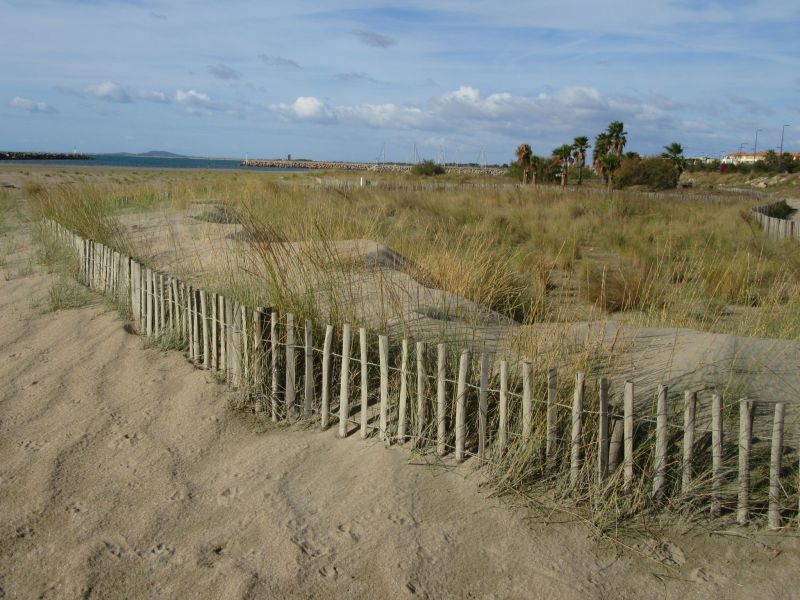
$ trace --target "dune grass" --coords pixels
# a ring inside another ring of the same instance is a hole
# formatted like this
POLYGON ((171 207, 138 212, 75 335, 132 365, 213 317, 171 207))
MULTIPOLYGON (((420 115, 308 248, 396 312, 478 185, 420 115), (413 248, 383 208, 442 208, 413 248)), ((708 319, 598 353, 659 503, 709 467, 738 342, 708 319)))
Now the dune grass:
MULTIPOLYGON (((543 402, 535 402, 529 441, 521 441, 519 363, 513 365, 510 431, 514 434, 504 454, 490 457, 488 465, 494 486, 503 493, 518 494, 544 507, 582 506, 576 514, 606 533, 632 521, 644 511, 669 505, 685 514, 700 510, 710 491, 709 427, 699 431, 696 476, 691 494, 678 495, 679 465, 674 459, 668 464, 668 500, 654 500, 650 494, 655 434, 653 423, 644 418, 637 429, 636 482, 632 491, 622 491, 621 469, 602 482, 596 479, 598 393, 594 374, 612 373, 622 348, 609 352, 608 344, 588 334, 578 347, 568 344, 564 333, 574 321, 598 323, 614 319, 633 326, 687 327, 704 331, 787 339, 800 338, 800 253, 795 243, 770 239, 749 215, 752 195, 685 190, 662 194, 581 188, 534 187, 481 190, 471 189, 413 190, 391 187, 343 188, 318 186, 313 177, 207 172, 31 186, 26 190, 39 214, 57 220, 78 233, 146 261, 151 249, 136 243, 117 217, 133 212, 183 210, 200 201, 205 204, 198 217, 209 222, 241 225, 241 241, 231 244, 224 271, 206 285, 250 306, 275 306, 303 321, 362 324, 383 332, 400 311, 396 288, 381 285, 381 311, 366 323, 356 288, 364 273, 382 272, 363 262, 349 260, 337 251, 337 241, 370 240, 387 246, 404 258, 400 270, 429 287, 444 290, 524 325, 550 324, 554 327, 536 335, 526 328, 510 343, 516 357, 533 357, 534 398, 546 398, 547 369, 558 364, 559 438, 554 459, 541 460, 547 432, 543 402), (570 484, 563 468, 571 449, 567 427, 576 372, 589 373, 579 485, 570 484)), ((725 388, 728 435, 734 435, 736 399, 747 391, 732 377, 725 388)), ((727 450, 723 507, 735 507, 735 454, 727 450)), ((753 497, 758 511, 765 505, 764 455, 757 455, 753 497)), ((680 457, 681 433, 672 431, 669 438, 670 456, 680 457)), ((464 318, 474 340, 481 336, 481 320, 464 318)), ((467 415, 467 439, 475 440, 477 413, 467 415)), ((673 397, 671 421, 680 422, 680 400, 673 397)), ((430 415, 436 398, 429 383, 426 399, 430 415)), ((183 347, 183 339, 168 339, 165 348, 183 347)), ((427 373, 435 372, 433 355, 426 355, 427 373)), ((446 330, 430 341, 446 340, 446 330)), ((496 424, 499 415, 492 411, 489 422, 496 424)), ((455 353, 447 364, 458 364, 455 353)))

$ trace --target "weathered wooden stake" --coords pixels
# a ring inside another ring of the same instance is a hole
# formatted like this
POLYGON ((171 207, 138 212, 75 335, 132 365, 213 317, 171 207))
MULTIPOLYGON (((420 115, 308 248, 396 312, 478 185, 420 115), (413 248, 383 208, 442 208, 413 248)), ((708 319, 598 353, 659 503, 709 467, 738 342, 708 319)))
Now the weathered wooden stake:
POLYGON ((210 324, 211 340, 210 344, 211 358, 211 365, 214 370, 219 370, 218 332, 218 298, 216 293, 212 293, 210 299, 211 309, 210 324))
POLYGON ((360 361, 360 437, 365 440, 368 435, 368 343, 367 332, 365 328, 361 327, 359 331, 360 361))
POLYGON ((416 394, 417 402, 416 411, 417 417, 417 425, 415 434, 417 446, 421 444, 426 424, 426 403, 425 399, 426 385, 426 376, 424 368, 424 364, 425 346, 424 342, 416 342, 416 373, 417 377, 416 394))
POLYGON ((408 393, 407 389, 408 367, 408 343, 407 339, 403 339, 401 345, 400 391, 399 393, 397 438, 400 444, 405 443, 406 433, 406 429, 407 397, 408 393))
POLYGON ((722 458, 723 436, 722 426, 723 412, 723 396, 715 393, 712 397, 712 485, 711 512, 712 516, 717 516, 720 514, 721 506, 719 494, 722 486, 722 458))
POLYGON ((164 274, 159 274, 159 283, 160 319, 159 325, 162 332, 166 331, 167 324, 166 315, 166 303, 167 289, 165 285, 165 278, 164 274))
POLYGON ((774 529, 780 528, 782 522, 780 501, 781 497, 781 488, 780 481, 781 461, 783 450, 784 420, 785 408, 784 403, 776 403, 774 410, 774 417, 771 444, 770 467, 768 522, 769 528, 774 529))
POLYGON ((623 408, 624 414, 624 486, 626 490, 630 490, 633 482, 634 468, 633 460, 634 444, 634 383, 626 380, 624 390, 623 408))
POLYGON ((330 379, 331 357, 334 327, 331 325, 327 325, 326 330, 323 349, 322 374, 321 416, 321 428, 324 430, 328 428, 330 415, 330 388, 331 384, 330 379))
POLYGON ((684 392, 684 426, 682 470, 682 481, 681 490, 683 494, 687 494, 690 489, 693 476, 693 450, 695 438, 695 420, 697 396, 696 392, 688 390, 684 392))
POLYGON ((271 383, 271 420, 277 423, 279 415, 279 392, 278 369, 278 354, 279 350, 278 339, 278 322, 279 316, 276 311, 271 311, 270 318, 270 369, 271 373, 270 377, 271 383))
POLYGON ((532 362, 525 360, 521 364, 522 370, 523 395, 522 402, 522 436, 523 444, 527 444, 531 436, 532 420, 532 362))
POLYGON ((311 418, 313 411, 314 379, 313 360, 313 322, 306 318, 304 330, 304 415, 307 419, 311 418))
POLYGON ((446 407, 446 353, 447 349, 446 344, 441 343, 437 345, 437 449, 437 454, 442 457, 446 452, 446 426, 447 422, 446 407))
POLYGON ((484 460, 486 451, 487 435, 488 402, 489 370, 489 355, 484 351, 481 356, 480 367, 480 381, 479 404, 478 453, 480 459, 484 460))
POLYGON ((750 458, 752 446, 752 430, 753 402, 742 398, 739 405, 740 413, 739 450, 738 454, 739 478, 739 486, 737 508, 737 524, 744 525, 749 521, 750 465, 750 458))
POLYGON ((202 323, 203 355, 203 365, 204 369, 211 369, 210 344, 210 339, 208 323, 208 317, 207 294, 205 290, 200 290, 200 308, 202 323))
POLYGON ((602 483, 608 475, 609 443, 609 380, 605 377, 601 377, 599 384, 599 404, 598 427, 598 470, 597 474, 599 483, 602 483))
POLYGON ((571 460, 570 477, 571 485, 575 485, 579 477, 582 461, 582 452, 581 441, 583 418, 584 383, 585 377, 584 372, 578 372, 576 376, 576 381, 574 393, 572 412, 571 460))
POLYGON ((458 378, 457 383, 456 410, 456 418, 455 433, 456 437, 455 452, 455 457, 456 461, 461 461, 464 459, 465 439, 465 427, 467 384, 467 377, 469 365, 471 357, 469 350, 463 350, 460 357, 458 378))
POLYGON ((245 305, 239 306, 239 313, 238 322, 240 326, 239 339, 240 352, 241 362, 241 382, 243 386, 248 386, 250 382, 251 371, 250 364, 251 355, 250 350, 250 336, 248 332, 248 311, 245 305))
POLYGON ((153 333, 153 314, 154 306, 152 290, 151 291, 152 283, 151 269, 147 268, 145 270, 145 277, 146 309, 146 334, 149 338, 153 333))
POLYGON ((505 451, 508 441, 508 362, 503 359, 500 363, 500 386, 498 416, 499 420, 498 427, 498 444, 501 455, 505 451))
POLYGON ((227 381, 228 367, 228 362, 227 353, 228 347, 229 331, 226 325, 227 323, 225 306, 227 302, 226 298, 222 295, 218 295, 218 311, 217 315, 218 319, 219 339, 219 363, 218 368, 224 375, 227 381))
POLYGON ((286 315, 286 346, 285 393, 284 391, 286 418, 291 418, 295 416, 296 372, 295 347, 294 315, 290 313, 286 315))
POLYGON ((668 388, 664 385, 659 385, 658 392, 656 422, 656 435, 655 454, 654 477, 652 495, 655 497, 662 495, 666 481, 666 473, 668 442, 668 409, 667 405, 668 395, 668 388))
POLYGON ((387 433, 388 407, 388 385, 389 381, 388 368, 388 336, 384 335, 379 335, 379 354, 380 376, 380 406, 379 439, 383 441, 386 439, 387 433))
POLYGON ((263 338, 264 330, 264 307, 256 307, 252 313, 252 384, 253 390, 256 395, 256 400, 255 409, 257 413, 262 412, 264 364, 264 342, 263 338))
POLYGON ((343 438, 347 436, 347 428, 349 416, 349 387, 350 377, 349 368, 351 344, 351 328, 350 324, 344 324, 342 336, 342 356, 340 386, 339 411, 339 437, 343 438))

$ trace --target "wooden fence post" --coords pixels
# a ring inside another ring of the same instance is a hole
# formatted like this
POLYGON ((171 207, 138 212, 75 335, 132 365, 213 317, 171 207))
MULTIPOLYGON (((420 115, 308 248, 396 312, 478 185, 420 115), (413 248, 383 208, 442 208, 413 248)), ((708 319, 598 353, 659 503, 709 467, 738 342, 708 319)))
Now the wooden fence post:
POLYGON ((286 418, 292 418, 295 414, 295 391, 296 379, 295 346, 294 315, 289 312, 286 316, 286 357, 285 380, 285 389, 284 393, 286 418))
POLYGON ((768 522, 769 528, 773 529, 777 529, 781 527, 781 508, 780 504, 781 494, 780 475, 783 447, 784 419, 785 407, 784 403, 775 403, 773 426, 771 444, 770 467, 768 522))
POLYGON ((323 351, 322 374, 321 422, 321 429, 325 430, 329 427, 330 404, 330 387, 331 354, 332 348, 334 327, 328 324, 326 328, 323 351))
POLYGON ((153 313, 153 295, 151 291, 152 280, 150 268, 145 268, 145 277, 146 311, 146 316, 145 320, 146 326, 146 334, 149 338, 153 333, 152 319, 153 313))
POLYGON ((242 304, 239 309, 240 314, 238 319, 239 327, 239 352, 241 359, 240 363, 241 381, 242 385, 246 387, 249 385, 251 374, 250 361, 251 357, 250 348, 250 337, 248 333, 248 311, 246 306, 242 304))
POLYGON ((626 381, 624 391, 624 453, 624 486, 626 490, 630 490, 633 482, 633 462, 634 442, 633 438, 634 432, 634 384, 630 381, 626 381))
POLYGON ((523 444, 527 444, 531 436, 532 416, 532 363, 525 359, 522 363, 522 379, 523 387, 522 410, 522 436, 523 444))
POLYGON ((306 419, 310 419, 312 415, 313 409, 314 380, 313 361, 313 322, 306 318, 304 330, 304 352, 305 356, 304 371, 304 415, 306 419))
POLYGON ((609 441, 609 383, 607 377, 601 377, 599 384, 599 405, 598 428, 598 482, 602 483, 608 475, 609 441))
POLYGON ((570 481, 573 486, 577 483, 580 472, 582 460, 582 452, 581 441, 583 418, 584 382, 585 376, 583 372, 577 372, 576 379, 572 411, 571 461, 570 476, 570 481))
POLYGON ((387 431, 388 399, 388 337, 385 335, 379 335, 379 354, 380 376, 380 410, 379 439, 382 441, 386 439, 387 431))
MULTIPOLYGON (((256 395, 256 412, 262 412, 264 373, 264 307, 256 307, 252 313, 252 375, 253 389, 256 395)), ((212 333, 214 328, 212 320, 212 333)), ((212 296, 212 308, 213 306, 213 294, 212 296)))
POLYGON ((668 409, 667 405, 668 395, 668 388, 664 385, 659 385, 658 392, 656 422, 655 467, 652 495, 657 498, 662 494, 666 481, 666 471, 668 444, 668 409))
POLYGON ((683 495, 687 494, 690 488, 693 475, 693 451, 695 436, 695 421, 697 394, 694 391, 687 390, 684 394, 684 420, 682 474, 682 484, 681 488, 683 495))
POLYGON ((227 382, 229 372, 228 361, 228 351, 230 332, 227 326, 227 322, 226 308, 227 300, 223 295, 218 295, 218 316, 219 338, 219 369, 223 374, 227 382))
POLYGON ((446 410, 446 353, 447 349, 446 344, 441 343, 437 345, 437 444, 437 454, 442 457, 446 452, 446 425, 447 421, 446 410))
POLYGON ((210 319, 210 328, 211 338, 210 342, 211 360, 211 366, 215 371, 219 369, 218 333, 218 297, 216 293, 212 293, 210 297, 211 312, 210 319))
POLYGON ((344 438, 347 434, 347 427, 349 416, 349 379, 350 381, 349 367, 351 340, 351 328, 350 324, 343 324, 342 347, 342 357, 340 387, 339 414, 339 437, 344 438))
POLYGON ((401 444, 405 443, 406 433, 407 393, 408 361, 408 341, 404 337, 401 344, 401 353, 400 384, 398 411, 398 423, 397 438, 401 444))
POLYGON ((360 437, 365 440, 368 434, 367 430, 368 426, 368 345, 367 330, 362 326, 359 330, 360 359, 360 437))
POLYGON ((424 368, 424 364, 425 346, 424 342, 416 342, 416 370, 417 380, 416 390, 417 404, 416 409, 417 413, 417 425, 415 433, 416 445, 421 444, 425 427, 426 415, 426 405, 425 401, 426 383, 426 376, 424 368))
POLYGON ((487 439, 488 398, 489 376, 489 355, 484 351, 481 356, 480 367, 479 417, 478 440, 478 455, 481 460, 485 459, 487 439))
POLYGON ((208 317, 207 294, 205 290, 200 290, 200 304, 202 323, 203 353, 203 365, 204 369, 211 369, 210 344, 210 340, 208 324, 208 317))
POLYGON ((469 350, 463 350, 460 357, 458 378, 457 383, 456 414, 455 437, 456 435, 455 455, 455 459, 460 462, 464 459, 465 439, 465 424, 468 368, 471 357, 469 350))
POLYGON ((738 453, 739 473, 739 486, 737 508, 737 524, 744 525, 749 521, 750 465, 750 457, 752 445, 752 432, 753 402, 742 398, 739 404, 740 414, 739 449, 738 453))
POLYGON ((498 428, 498 444, 501 455, 503 454, 507 446, 508 440, 508 362, 503 359, 500 363, 500 386, 498 414, 499 419, 498 428))
POLYGON ((723 435, 722 427, 723 409, 723 396, 715 393, 712 397, 712 485, 711 512, 712 516, 719 516, 721 508, 720 500, 719 496, 722 484, 722 457, 723 435))
POLYGON ((279 316, 276 311, 271 311, 270 320, 270 359, 271 381, 271 418, 273 422, 278 422, 279 406, 278 359, 279 347, 278 338, 278 322, 279 316))

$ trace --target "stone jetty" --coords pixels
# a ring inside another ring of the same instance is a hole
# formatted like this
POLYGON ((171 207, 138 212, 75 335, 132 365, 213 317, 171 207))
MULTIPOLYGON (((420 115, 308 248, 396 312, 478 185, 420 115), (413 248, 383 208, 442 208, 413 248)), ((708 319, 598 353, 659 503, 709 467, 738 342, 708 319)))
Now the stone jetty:
MULTIPOLYGON (((241 166, 254 167, 266 167, 288 169, 307 169, 357 171, 395 173, 409 173, 414 165, 409 164, 387 163, 371 163, 328 161, 294 160, 280 159, 282 160, 249 160, 241 162, 241 166)), ((476 175, 502 176, 506 174, 506 169, 495 167, 482 167, 474 165, 463 165, 457 166, 449 165, 444 167, 446 172, 476 175)))
POLYGON ((94 160, 93 156, 85 154, 71 153, 57 153, 35 152, 20 152, 0 151, 0 160, 94 160))

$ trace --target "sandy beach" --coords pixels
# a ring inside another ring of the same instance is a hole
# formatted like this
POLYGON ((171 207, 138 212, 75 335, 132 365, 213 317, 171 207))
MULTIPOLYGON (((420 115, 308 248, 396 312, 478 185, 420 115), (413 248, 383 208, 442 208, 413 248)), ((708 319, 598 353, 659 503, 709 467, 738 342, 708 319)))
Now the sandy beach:
POLYGON ((631 549, 597 540, 589 529, 558 514, 547 520, 488 495, 471 463, 430 465, 405 449, 295 426, 279 427, 230 408, 230 393, 207 373, 193 368, 180 353, 148 349, 99 298, 82 308, 44 314, 41 307, 56 276, 36 263, 28 224, 18 224, 0 238, 8 249, 0 286, 0 598, 306 598, 310 597, 535 598, 791 598, 800 548, 795 534, 771 535, 750 531, 677 533, 657 540, 642 535, 622 541, 631 549))

